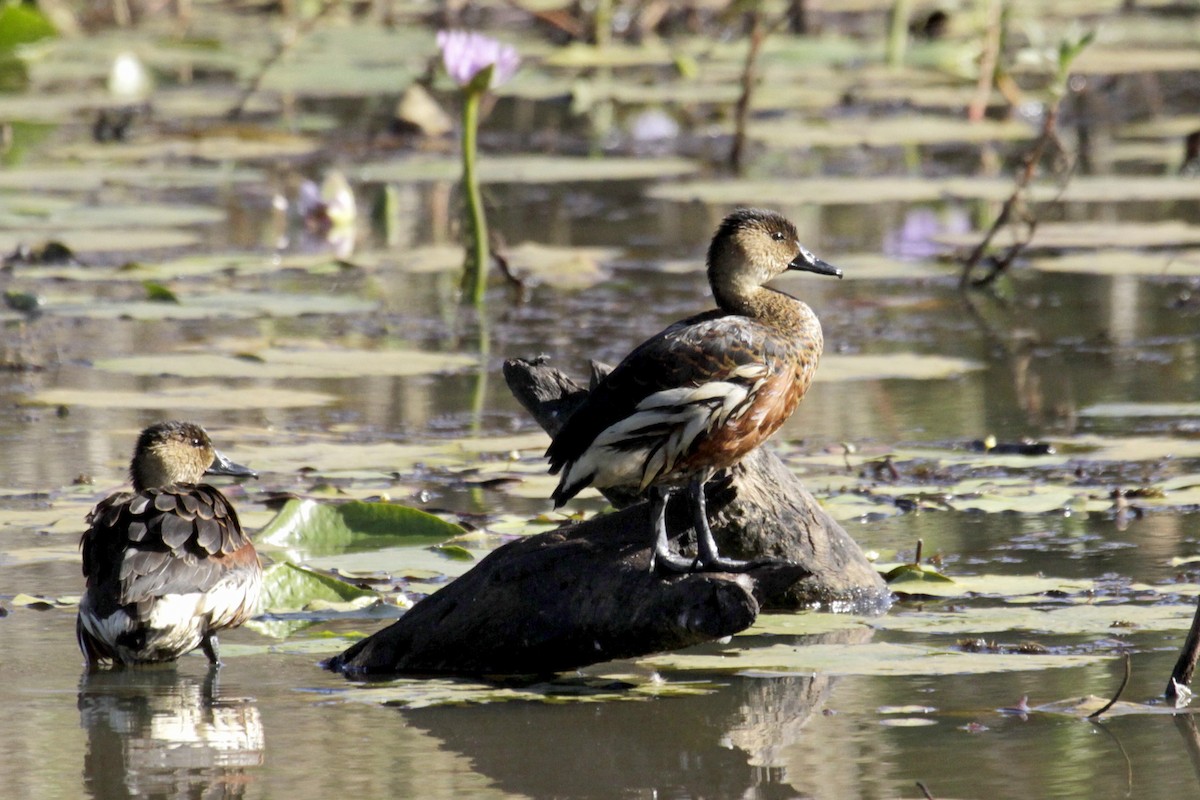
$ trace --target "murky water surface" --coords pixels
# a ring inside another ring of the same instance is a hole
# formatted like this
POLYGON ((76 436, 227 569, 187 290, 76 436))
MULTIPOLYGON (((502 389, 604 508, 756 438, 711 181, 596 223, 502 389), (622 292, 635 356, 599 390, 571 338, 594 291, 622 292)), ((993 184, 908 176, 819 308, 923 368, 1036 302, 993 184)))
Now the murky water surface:
MULTIPOLYGON (((309 490, 305 472, 270 468, 279 446, 314 442, 316 461, 333 446, 420 445, 411 462, 328 470, 334 481, 490 526, 549 511, 541 488, 481 487, 476 470, 512 460, 532 482, 543 443, 499 375, 503 359, 548 353, 562 369, 583 376, 589 359, 614 362, 645 336, 710 303, 701 265, 710 232, 729 206, 650 198, 651 181, 493 183, 491 223, 509 242, 614 248, 585 289, 534 281, 522 302, 497 283, 482 319, 459 308, 453 271, 397 268, 410 250, 457 241, 449 223, 453 180, 403 186, 398 243, 373 267, 223 273, 170 284, 186 300, 216 290, 266 298, 263 313, 100 313, 111 304, 140 299, 143 289, 126 281, 7 275, 6 287, 43 291, 53 302, 41 317, 10 314, 3 323, 6 371, 0 385, 0 608, 0 706, 6 726, 0 776, 4 797, 391 797, 884 798, 921 796, 918 780, 936 797, 1180 797, 1195 794, 1200 777, 1200 735, 1190 717, 1136 714, 1093 722, 1035 707, 1091 694, 1110 697, 1124 674, 1118 653, 1132 654, 1133 673, 1123 699, 1142 703, 1159 696, 1191 617, 1200 537, 1200 504, 1186 503, 1127 519, 1095 508, 1036 513, 924 509, 904 514, 885 504, 840 517, 863 548, 890 562, 911 557, 918 538, 947 574, 1098 580, 1087 603, 1111 611, 1111 621, 1086 628, 924 630, 904 618, 986 611, 995 599, 906 600, 880 620, 817 625, 810 635, 758 630, 694 652, 717 657, 768 647, 955 645, 966 637, 1013 645, 1034 642, 1061 656, 1100 656, 1066 668, 1025 669, 1013 661, 982 673, 856 664, 798 672, 680 668, 648 661, 599 665, 583 672, 622 693, 623 680, 666 687, 652 699, 579 700, 570 681, 532 689, 539 700, 432 702, 461 688, 453 683, 354 685, 317 667, 352 635, 377 631, 388 620, 362 616, 326 621, 289 640, 246 628, 222 636, 226 665, 215 678, 196 654, 173 667, 81 676, 72 608, 15 605, 18 593, 68 599, 82 590, 75 547, 85 508, 120 485, 137 430, 167 415, 204 421, 228 455, 264 470, 259 485, 229 489, 249 527, 268 521, 267 492, 309 490), (477 366, 404 375, 266 378, 178 375, 170 365, 179 353, 252 351, 264 342, 330 342, 365 350, 410 349, 475 355, 477 366), (204 386, 226 391, 318 393, 321 402, 207 406, 36 400, 51 391, 157 395, 204 386), (455 442, 529 435, 534 443, 464 456, 455 442), (103 367, 106 359, 160 353, 162 373, 103 367), (1128 627, 1123 617, 1143 607, 1165 608, 1175 619, 1163 627, 1128 627), (87 313, 54 313, 69 300, 87 305, 87 313), (379 703, 377 688, 404 700, 379 703)), ((861 255, 895 251, 923 220, 950 234, 982 214, 979 200, 813 205, 799 195, 786 207, 812 250, 847 269, 848 280, 786 279, 780 285, 810 302, 824 323, 828 370, 775 441, 802 471, 812 457, 846 452, 846 475, 821 471, 809 488, 832 505, 856 497, 844 487, 889 452, 954 449, 987 436, 1082 442, 1078 456, 1023 480, 1069 481, 1096 495, 1200 473, 1195 412, 1104 414, 1113 404, 1194 404, 1200 393, 1200 287, 1192 276, 1017 270, 1003 300, 959 294, 954 270, 927 259, 897 259, 898 275, 862 280, 852 266, 861 255), (838 379, 837 357, 892 356, 900 376, 838 379), (916 376, 913 355, 958 359, 965 367, 916 376), (1119 441, 1135 455, 1088 462, 1086 450, 1119 441)), ((275 178, 150 192, 101 184, 82 203, 91 206, 131 202, 196 205, 218 211, 217 220, 185 226, 196 242, 136 259, 233 250, 270 254, 280 232, 270 196, 330 165, 353 166, 342 140, 327 159, 265 161, 275 178)), ((816 149, 762 155, 761 175, 801 164, 803 174, 897 170, 917 155, 927 176, 974 170, 978 146, 945 146, 858 153, 816 149)), ((590 127, 556 101, 506 98, 493 117, 497 151, 561 139, 581 152, 590 127)), ((1197 219, 1197 200, 1126 201, 1117 199, 1047 208, 1045 221, 1149 222, 1197 219)), ((77 122, 19 127, 37 164, 66 144, 87 142, 88 129, 77 122)), ((376 106, 326 99, 305 110, 340 122, 364 149, 376 106)), ((332 554, 308 561, 322 568, 389 569, 414 563, 409 549, 332 554)), ((1163 91, 1181 109, 1194 97, 1195 71, 1163 91)), ((1046 593, 1029 596, 1035 614, 1069 604, 1046 593)), ((104 249, 89 259, 100 268, 123 264, 127 254, 104 249)), ((1157 173, 1158 165, 1124 161, 1113 172, 1157 173)), ((354 186, 363 206, 382 186, 366 180, 354 186)), ((698 134, 680 146, 692 155, 714 145, 698 134)), ((294 218, 287 253, 307 246, 294 218)), ((1013 160, 1017 145, 999 145, 1001 159, 1013 160)))

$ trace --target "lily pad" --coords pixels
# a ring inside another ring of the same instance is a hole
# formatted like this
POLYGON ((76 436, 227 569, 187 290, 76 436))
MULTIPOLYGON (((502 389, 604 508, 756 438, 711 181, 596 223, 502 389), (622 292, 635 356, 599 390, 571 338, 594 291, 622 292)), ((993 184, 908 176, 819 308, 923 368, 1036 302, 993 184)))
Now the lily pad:
POLYGON ((287 548, 309 555, 321 555, 358 549, 418 543, 440 543, 466 532, 461 527, 421 510, 397 504, 378 502, 317 503, 311 500, 290 500, 272 521, 256 537, 264 543, 287 548))
MULTIPOLYGON (((835 178, 714 180, 664 183, 647 188, 646 193, 652 198, 682 202, 700 202, 723 206, 734 204, 768 205, 793 208, 809 205, 854 205, 896 202, 930 202, 951 198, 966 199, 1003 200, 1012 193, 1012 180, 969 178, 889 177, 866 177, 840 176, 835 178)), ((1200 181, 1166 177, 1162 178, 1115 176, 1074 176, 1065 189, 1053 183, 1035 183, 1030 191, 1035 202, 1060 201, 1090 203, 1200 199, 1200 181)))
POLYGON ((367 313, 375 309, 376 303, 346 295, 308 295, 281 293, 220 292, 200 295, 186 295, 179 298, 179 302, 170 304, 145 301, 98 301, 94 299, 48 298, 44 311, 53 315, 102 319, 126 318, 143 320, 174 319, 289 317, 313 314, 338 314, 367 313))
POLYGON ((1029 124, 1012 121, 987 121, 971 122, 961 117, 924 115, 907 117, 899 116, 868 119, 856 118, 823 122, 804 121, 786 118, 751 124, 748 129, 748 137, 775 147, 885 147, 916 143, 979 142, 1012 140, 1032 138, 1036 132, 1029 124))
POLYGON ((973 361, 953 357, 907 353, 871 355, 864 354, 844 355, 835 353, 823 356, 814 380, 823 382, 895 379, 926 380, 952 378, 970 371, 982 369, 983 365, 973 361))
POLYGON ((1128 603, 1099 605, 1085 602, 1079 602, 1048 608, 1027 603, 994 607, 957 609, 953 611, 924 612, 901 609, 871 622, 872 626, 879 629, 955 636, 1004 633, 1010 630, 1054 635, 1111 635, 1123 631, 1176 631, 1189 629, 1195 606, 1161 605, 1137 605, 1128 603))
POLYGON ((348 378, 375 376, 406 376, 447 372, 474 366, 478 359, 470 355, 454 353, 434 353, 410 350, 289 349, 268 348, 253 351, 253 357, 198 353, 178 353, 165 357, 161 355, 135 356, 98 360, 94 365, 99 369, 136 375, 167 375, 194 378, 224 378, 295 379, 348 378))
POLYGON ((604 674, 580 676, 562 676, 552 681, 520 687, 505 686, 489 683, 433 678, 403 679, 365 684, 347 684, 344 688, 327 695, 344 701, 394 706, 410 709, 418 709, 449 705, 456 706, 505 702, 540 702, 558 704, 573 702, 645 701, 657 698, 709 694, 717 691, 717 685, 707 681, 666 681, 650 679, 645 675, 604 674))
POLYGON ((308 155, 319 149, 320 143, 314 138, 285 132, 233 127, 198 131, 193 136, 156 138, 144 141, 128 142, 115 151, 107 143, 75 143, 58 148, 50 153, 54 158, 92 163, 99 161, 144 162, 168 160, 226 162, 299 157, 308 155))
POLYGON ((1111 657, 1097 654, 1042 654, 970 653, 933 646, 873 642, 854 644, 816 644, 798 645, 782 644, 733 650, 715 654, 692 651, 658 655, 640 661, 658 669, 785 675, 808 674, 875 676, 974 674, 994 672, 1035 671, 1100 664, 1111 657))
POLYGON ((1128 402, 1124 403, 1101 403, 1086 407, 1078 412, 1081 416, 1102 417, 1200 417, 1200 402, 1184 403, 1141 403, 1128 402))
POLYGON ((152 390, 129 391, 61 388, 41 390, 26 400, 30 405, 39 405, 73 407, 138 409, 173 411, 180 409, 223 410, 255 410, 293 408, 323 405, 334 401, 334 396, 321 393, 263 387, 237 388, 214 384, 152 390))
POLYGON ((1192 252, 1152 252, 1110 249, 1097 252, 1070 253, 1054 257, 1035 257, 1030 260, 1031 266, 1041 271, 1111 275, 1157 276, 1172 277, 1184 276, 1191 277, 1200 276, 1200 256, 1192 252))
POLYGON ((226 166, 185 168, 173 167, 149 170, 135 167, 106 167, 102 169, 80 166, 30 166, 0 170, 0 190, 80 192, 95 191, 107 185, 172 189, 218 187, 234 183, 261 182, 265 178, 259 170, 226 166))
POLYGON ((27 232, 43 230, 77 230, 103 228, 124 229, 162 228, 217 223, 226 219, 226 213, 220 209, 206 206, 163 204, 129 205, 112 204, 96 205, 78 205, 55 198, 0 198, 0 227, 15 227, 27 232))
POLYGON ((355 586, 325 574, 286 562, 280 562, 270 566, 264 571, 262 595, 260 605, 265 612, 291 612, 304 610, 317 602, 323 610, 328 609, 330 603, 351 605, 357 607, 375 602, 379 596, 374 592, 355 586))
POLYGON ((166 228, 127 228, 123 229, 93 228, 67 229, 51 225, 39 229, 33 238, 28 231, 0 230, 0 251, 9 252, 20 245, 29 243, 31 239, 52 237, 61 240, 77 253, 139 252, 190 246, 200 243, 202 237, 189 231, 166 228))
MULTIPOLYGON (((1122 223, 1106 220, 1094 222, 1048 223, 1039 224, 1029 245, 1031 250, 1042 251, 1050 249, 1089 249, 1192 246, 1200 243, 1200 226, 1177 221, 1122 223)), ((935 240, 944 244, 962 247, 974 247, 984 235, 977 230, 963 233, 934 235, 935 240)), ((997 244, 1005 244, 1006 238, 1003 234, 997 238, 997 244)))
MULTIPOLYGON (((692 174, 700 168, 695 162, 677 158, 638 158, 604 157, 591 158, 562 156, 492 155, 481 160, 478 168, 480 181, 486 183, 553 183, 600 182, 628 180, 655 180, 692 174)), ((401 182, 455 181, 461 178, 461 160, 448 158, 413 157, 359 166, 356 175, 358 181, 379 182, 401 182)))

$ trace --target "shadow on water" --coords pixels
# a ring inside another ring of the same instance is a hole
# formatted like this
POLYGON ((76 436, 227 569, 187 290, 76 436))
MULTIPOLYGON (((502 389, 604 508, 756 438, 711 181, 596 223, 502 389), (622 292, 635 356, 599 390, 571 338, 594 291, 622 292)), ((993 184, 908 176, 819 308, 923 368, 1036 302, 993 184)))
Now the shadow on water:
POLYGON ((171 666, 88 672, 80 680, 78 699, 81 725, 88 735, 83 764, 83 785, 95 798, 146 797, 183 797, 232 798, 244 796, 247 769, 264 764, 265 733, 257 703, 246 697, 223 696, 219 688, 217 670, 208 670, 203 678, 181 675, 171 666))

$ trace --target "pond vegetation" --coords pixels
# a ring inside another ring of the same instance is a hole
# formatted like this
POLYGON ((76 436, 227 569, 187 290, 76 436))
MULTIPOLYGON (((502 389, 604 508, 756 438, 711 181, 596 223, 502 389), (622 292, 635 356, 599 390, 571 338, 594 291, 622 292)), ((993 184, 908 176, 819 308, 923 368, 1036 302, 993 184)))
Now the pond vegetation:
POLYGON ((1200 126, 1200 13, 1189 4, 981 1, 936 8, 904 3, 594 4, 594 14, 565 3, 269 4, 207 0, 169 10, 120 0, 110 5, 8 4, 0 14, 0 323, 0 606, 9 743, 0 778, 12 798, 138 796, 208 791, 215 796, 874 797, 929 796, 1160 797, 1193 794, 1200 770, 1196 725, 1160 698, 1200 594, 1200 181, 1195 177, 1200 126), (607 510, 598 495, 552 513, 543 433, 505 388, 501 362, 546 352, 562 370, 584 377, 590 359, 612 363, 666 323, 707 307, 703 252, 717 220, 742 203, 776 208, 797 223, 802 241, 846 271, 846 281, 802 286, 825 329, 826 353, 804 404, 770 444, 885 572, 900 566, 888 614, 769 613, 731 640, 593 668, 534 685, 408 678, 360 685, 319 670, 316 663, 382 627, 504 542, 607 510), (222 485, 269 564, 265 614, 223 639, 219 686, 195 655, 173 667, 82 677, 73 631, 84 515, 121 484, 137 431, 160 418, 201 420, 230 456, 260 472, 259 481, 222 485), (444 71, 438 29, 482 30, 520 53, 520 70, 479 97, 478 173, 492 267, 463 304, 464 200, 461 190, 461 89, 444 71), (1008 206, 970 277, 962 267, 1008 206), (1088 722, 1121 682, 1131 664, 1121 703, 1088 722), (909 26, 888 27, 892 7, 909 9, 909 26))

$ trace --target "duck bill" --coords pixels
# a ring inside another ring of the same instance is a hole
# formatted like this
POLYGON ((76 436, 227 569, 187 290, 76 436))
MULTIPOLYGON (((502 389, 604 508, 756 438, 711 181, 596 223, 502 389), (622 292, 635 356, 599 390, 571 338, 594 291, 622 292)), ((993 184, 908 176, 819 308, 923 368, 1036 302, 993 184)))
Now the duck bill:
POLYGON ((258 478, 258 473, 245 466, 233 462, 219 452, 215 452, 213 461, 206 471, 205 475, 221 475, 239 477, 247 477, 258 478))
POLYGON ((789 264, 788 269, 798 271, 806 271, 818 274, 832 276, 842 279, 843 275, 842 270, 818 258, 811 256, 812 254, 802 253, 798 257, 789 264))

